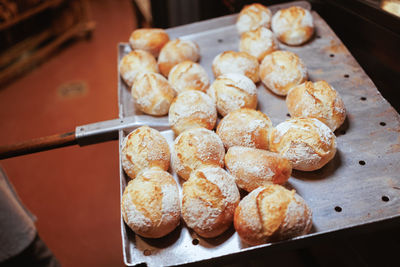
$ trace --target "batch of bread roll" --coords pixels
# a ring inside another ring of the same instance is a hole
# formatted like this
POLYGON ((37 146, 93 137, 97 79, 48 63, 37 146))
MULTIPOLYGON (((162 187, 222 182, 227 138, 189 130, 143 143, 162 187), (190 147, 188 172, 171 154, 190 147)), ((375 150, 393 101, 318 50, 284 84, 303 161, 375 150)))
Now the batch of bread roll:
POLYGON ((336 90, 325 81, 307 82, 307 68, 297 54, 279 50, 279 42, 298 46, 310 41, 314 30, 313 19, 309 11, 296 6, 280 10, 273 15, 268 8, 260 4, 253 4, 243 8, 238 17, 236 24, 240 36, 239 51, 227 51, 215 56, 211 67, 216 80, 211 84, 204 68, 196 62, 200 59, 199 45, 189 40, 169 40, 168 34, 160 29, 140 29, 133 32, 129 40, 132 51, 123 57, 119 66, 121 76, 131 90, 137 109, 147 114, 161 116, 168 114, 170 126, 176 136, 171 152, 166 140, 157 130, 144 126, 133 131, 123 140, 121 160, 124 171, 131 179, 123 194, 121 206, 124 221, 136 234, 149 238, 158 238, 168 234, 182 221, 200 236, 210 238, 220 235, 233 224, 242 241, 252 245, 290 238, 308 233, 312 224, 311 210, 299 195, 283 186, 291 176, 292 170, 311 171, 321 168, 334 157, 336 150, 336 138, 333 131, 342 124, 346 116, 343 102, 336 90), (266 88, 275 94, 286 96, 286 102, 291 118, 274 127, 267 115, 257 109, 257 83, 261 80, 266 88), (183 181, 181 197, 176 182, 168 171, 171 167, 183 181), (250 193, 240 200, 239 189, 250 193))

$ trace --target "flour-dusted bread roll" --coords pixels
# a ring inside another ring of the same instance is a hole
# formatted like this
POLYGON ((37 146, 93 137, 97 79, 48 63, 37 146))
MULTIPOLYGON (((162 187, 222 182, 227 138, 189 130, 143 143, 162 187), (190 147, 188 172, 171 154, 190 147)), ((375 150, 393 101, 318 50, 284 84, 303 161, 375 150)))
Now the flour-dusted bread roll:
POLYGON ((270 151, 277 152, 291 161, 293 169, 305 171, 313 171, 321 168, 333 158, 336 152, 336 138, 330 128, 320 121, 313 118, 293 118, 279 124, 272 130, 270 138, 270 151))
POLYGON ((199 91, 192 90, 188 91, 185 91, 179 94, 174 100, 170 107, 169 114, 169 123, 173 131, 177 135, 188 129, 201 127, 212 130, 216 124, 217 116, 217 111, 216 106, 214 102, 211 97, 204 93, 199 91))
POLYGON ((187 60, 195 62, 199 61, 200 55, 200 51, 199 47, 195 42, 188 40, 175 39, 168 42, 161 50, 158 59, 158 66, 161 73, 166 77, 168 77, 170 71, 173 67, 179 63, 187 60))
POLYGON ((137 29, 132 32, 129 39, 129 43, 132 49, 135 50, 140 49, 151 53, 154 57, 158 57, 159 54, 162 47, 169 41, 169 37, 167 33, 163 29, 155 28, 145 28, 141 29, 137 29))
POLYGON ((272 29, 275 34, 280 41, 286 44, 291 45, 300 45, 304 43, 310 39, 314 32, 314 28, 313 19, 311 13, 307 10, 301 7, 295 6, 285 9, 279 10, 272 18, 272 29))
POLYGON ((260 66, 260 77, 265 86, 276 94, 281 95, 286 95, 291 88, 300 84, 307 80, 307 69, 302 61, 295 53, 287 51, 276 51, 265 56, 260 66))
POLYGON ((272 32, 268 29, 264 27, 261 27, 255 30, 246 32, 241 35, 239 46, 239 51, 246 52, 251 55, 257 58, 260 63, 264 57, 274 51, 278 49, 278 42, 276 38, 272 32))
POLYGON ((129 87, 132 86, 135 79, 139 73, 144 72, 158 72, 158 68, 156 59, 149 53, 145 51, 140 50, 136 50, 131 52, 123 57, 120 62, 119 67, 119 71, 122 78, 129 87))
POLYGON ((177 185, 171 174, 165 171, 157 169, 149 169, 140 173, 137 178, 130 181, 124 191, 121 203, 121 209, 124 221, 136 234, 149 238, 157 238, 162 237, 173 231, 180 222, 180 206, 179 193, 177 185))
POLYGON ((272 15, 270 10, 266 7, 257 3, 253 3, 255 4, 248 5, 243 8, 239 14, 236 24, 237 29, 240 35, 248 31, 254 30, 260 27, 265 27, 270 28, 271 20, 272 15))
POLYGON ((131 178, 135 178, 140 171, 150 168, 159 168, 163 170, 168 170, 170 162, 170 153, 169 146, 165 138, 158 131, 147 126, 143 126, 133 131, 125 137, 122 144, 121 155, 122 166, 126 174, 131 178))
POLYGON ((231 73, 219 76, 212 84, 209 89, 207 93, 213 98, 217 106, 217 110, 222 116, 226 116, 228 113, 238 109, 243 108, 255 109, 257 106, 257 89, 255 84, 250 79, 243 75, 235 73, 231 73))
POLYGON ((253 109, 243 108, 228 113, 219 123, 216 132, 219 136, 224 144, 225 148, 228 149, 233 146, 241 146, 258 148, 263 149, 268 149, 269 145, 269 135, 272 128, 272 124, 268 116, 261 112, 253 109))
POLYGON ((230 147, 225 156, 225 166, 234 177, 238 187, 248 192, 250 192, 260 186, 271 184, 284 184, 290 177, 292 171, 292 167, 289 160, 276 153, 265 150, 239 146, 230 147))
POLYGON ((178 93, 188 90, 198 90, 204 92, 206 92, 209 86, 209 79, 207 74, 205 70, 202 66, 197 63, 190 61, 183 61, 172 68, 168 76, 168 80, 173 87, 176 91, 178 93))
POLYGON ((182 216, 188 227, 193 229, 199 235, 206 238, 216 237, 226 231, 232 223, 235 210, 240 200, 240 195, 235 183, 234 178, 223 169, 217 166, 204 166, 192 172, 189 179, 183 185, 182 216))
POLYGON ((224 165, 224 160, 225 150, 222 142, 216 133, 204 128, 194 128, 185 131, 178 136, 175 140, 171 158, 171 164, 173 169, 182 179, 187 180, 189 177, 191 172, 203 165, 213 165, 223 167, 224 165))
POLYGON ((244 75, 251 79, 255 83, 260 80, 259 73, 259 64, 257 58, 245 52, 225 51, 216 56, 213 61, 212 66, 213 73, 216 78, 219 76, 224 74, 235 73, 244 75))
POLYGON ((234 226, 241 240, 251 245, 255 245, 287 239, 306 234, 311 230, 312 224, 312 212, 304 200, 294 190, 290 191, 279 185, 268 185, 257 188, 242 199, 235 211, 234 220, 234 226))
POLYGON ((302 117, 315 118, 325 123, 333 132, 344 122, 346 115, 344 104, 338 92, 325 81, 318 81, 316 82, 306 82, 291 89, 288 94, 286 100, 286 104, 291 117, 302 117))
POLYGON ((134 84, 131 89, 132 96, 134 99, 139 110, 147 114, 158 116, 166 115, 168 112, 171 104, 176 94, 174 90, 166 79, 162 75, 155 73, 141 73, 136 77, 134 84))

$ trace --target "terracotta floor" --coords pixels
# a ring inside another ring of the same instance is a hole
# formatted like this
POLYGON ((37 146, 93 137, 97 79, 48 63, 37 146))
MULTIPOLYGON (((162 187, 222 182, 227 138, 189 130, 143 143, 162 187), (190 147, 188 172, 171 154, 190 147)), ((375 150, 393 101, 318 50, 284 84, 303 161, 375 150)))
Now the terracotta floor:
MULTIPOLYGON (((38 217, 37 226, 39 233, 64 266, 123 266, 120 229, 118 158, 118 145, 116 141, 87 147, 71 147, 0 161, 26 206, 38 217)), ((96 28, 90 40, 78 40, 65 47, 46 62, 0 91, 0 144, 9 144, 19 141, 74 130, 76 126, 118 117, 117 96, 117 43, 126 40, 135 26, 131 3, 127 0, 97 0, 90 2, 92 17, 96 22, 96 28), (65 83, 78 81, 87 85, 86 93, 63 97, 58 92, 59 86, 65 83)))

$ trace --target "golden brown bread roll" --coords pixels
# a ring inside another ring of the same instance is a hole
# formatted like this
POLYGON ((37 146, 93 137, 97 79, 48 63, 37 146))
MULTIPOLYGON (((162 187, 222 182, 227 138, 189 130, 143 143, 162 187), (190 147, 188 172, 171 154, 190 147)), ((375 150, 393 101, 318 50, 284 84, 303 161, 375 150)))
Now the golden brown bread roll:
POLYGON ((137 75, 142 72, 158 72, 158 68, 156 60, 151 54, 145 51, 140 50, 136 50, 131 52, 123 57, 120 62, 119 67, 119 71, 121 76, 127 85, 131 87, 137 75))
POLYGON ((286 95, 291 88, 300 84, 307 80, 307 71, 305 66, 301 59, 293 52, 285 51, 276 51, 265 56, 260 66, 260 77, 262 81, 265 86, 276 94, 281 95, 286 95))
POLYGON ((251 245, 256 245, 281 240, 287 239, 306 234, 309 232, 312 226, 312 212, 305 202, 294 190, 290 191, 279 185, 268 185, 257 188, 242 199, 235 211, 234 220, 234 226, 241 240, 251 245))
POLYGON ((250 5, 246 5, 240 12, 236 24, 237 29, 240 35, 248 31, 254 30, 260 27, 265 27, 270 28, 271 20, 271 11, 267 7, 257 3, 255 3, 250 5))
POLYGON ((147 114, 158 116, 165 115, 168 113, 171 104, 176 94, 172 87, 168 82, 162 75, 155 73, 140 73, 135 80, 134 84, 131 89, 133 97, 139 110, 147 114))
POLYGON ((219 76, 212 84, 207 92, 216 103, 217 109, 222 116, 226 116, 228 113, 241 108, 246 108, 255 109, 257 106, 257 89, 254 83, 250 79, 243 75, 235 73, 231 73, 219 76))
POLYGON ((259 64, 257 58, 245 52, 225 51, 216 56, 213 61, 212 66, 213 73, 216 78, 221 75, 226 74, 235 73, 244 75, 251 79, 255 83, 260 80, 259 73, 259 64))
POLYGON ((243 146, 264 149, 268 149, 269 145, 269 135, 272 128, 272 124, 268 116, 261 112, 253 109, 243 108, 228 113, 219 123, 216 132, 223 142, 226 149, 228 149, 233 146, 243 146))
POLYGON ((175 229, 180 222, 180 204, 178 187, 174 179, 168 172, 157 169, 147 169, 139 174, 136 179, 131 180, 125 189, 122 197, 121 206, 122 215, 125 222, 136 234, 149 238, 158 238, 166 235, 175 229))
POLYGON ((291 161, 293 169, 305 171, 312 171, 321 168, 333 158, 336 152, 336 138, 335 136, 328 126, 316 119, 312 118, 293 118, 279 124, 272 130, 270 138, 270 151, 277 152, 291 161))
POLYGON ((171 164, 173 169, 182 179, 187 180, 189 177, 191 172, 203 165, 213 165, 223 167, 224 165, 224 160, 225 150, 222 142, 216 133, 204 128, 194 128, 185 131, 178 136, 175 140, 171 158, 171 164))
POLYGON ((199 60, 200 56, 200 52, 199 47, 195 42, 188 40, 175 39, 170 41, 161 49, 158 60, 158 66, 161 73, 166 77, 168 77, 170 71, 175 65, 179 63, 187 60, 195 62, 199 60))
POLYGON ((176 90, 177 94, 186 90, 197 90, 201 91, 205 93, 209 86, 209 80, 208 76, 206 72, 202 66, 194 62, 190 61, 183 61, 172 68, 168 76, 168 80, 172 86, 176 90))
POLYGON ((274 51, 278 49, 278 42, 275 37, 273 33, 268 29, 264 27, 257 28, 258 29, 246 32, 241 35, 239 46, 239 51, 246 52, 251 55, 257 58, 260 63, 264 57, 274 51))
POLYGON ((177 136, 184 131, 193 128, 204 127, 204 128, 212 130, 216 123, 217 117, 217 113, 216 106, 213 100, 206 94, 199 91, 191 90, 189 91, 185 91, 181 93, 175 98, 170 107, 169 112, 169 123, 172 129, 177 136))
POLYGON ((272 18, 272 29, 275 34, 280 41, 286 44, 291 45, 300 45, 304 43, 310 39, 314 32, 314 28, 313 19, 311 14, 308 10, 301 7, 295 6, 285 9, 279 10, 272 18))
POLYGON ((265 150, 239 146, 230 147, 225 156, 225 166, 234 177, 238 187, 246 191, 250 192, 260 186, 271 184, 284 184, 290 177, 292 171, 292 167, 289 160, 276 153, 265 150))
POLYGON ((140 171, 150 168, 159 168, 163 170, 168 170, 170 162, 170 153, 169 146, 165 138, 158 131, 147 126, 143 126, 129 133, 122 142, 121 155, 122 166, 127 175, 131 178, 135 178, 140 171))
POLYGON ((291 117, 302 117, 315 118, 325 123, 333 132, 344 122, 346 115, 344 104, 338 92, 325 81, 319 81, 315 82, 306 82, 291 89, 286 98, 286 104, 291 117))
POLYGON ((208 238, 214 237, 219 235, 226 231, 232 223, 234 212, 240 200, 240 196, 233 177, 220 167, 216 166, 204 166, 192 172, 189 179, 183 185, 182 216, 188 227, 192 228, 196 233, 203 237, 208 238))
POLYGON ((169 41, 169 37, 167 33, 163 29, 155 28, 144 28, 142 29, 137 29, 132 32, 129 39, 129 43, 132 49, 134 50, 138 49, 146 51, 150 53, 155 57, 159 57, 158 56, 162 47, 169 41))

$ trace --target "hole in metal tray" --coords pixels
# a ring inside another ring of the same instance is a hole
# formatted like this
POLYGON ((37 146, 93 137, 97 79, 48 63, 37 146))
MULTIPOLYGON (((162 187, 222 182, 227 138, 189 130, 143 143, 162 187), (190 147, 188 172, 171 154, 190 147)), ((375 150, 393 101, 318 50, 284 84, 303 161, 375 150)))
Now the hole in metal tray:
POLYGON ((349 78, 350 76, 347 74, 344 75, 345 78, 349 78))
POLYGON ((382 201, 387 202, 390 200, 388 196, 382 196, 381 200, 382 198, 382 201))
POLYGON ((192 244, 194 245, 198 245, 200 241, 198 241, 200 240, 196 238, 192 240, 192 244))
POLYGON ((381 127, 382 126, 386 126, 386 123, 384 122, 380 122, 381 127))
POLYGON ((360 165, 364 166, 366 163, 365 161, 361 160, 359 162, 360 165))
POLYGON ((330 54, 330 57, 334 58, 332 57, 336 56, 334 54, 330 54))
POLYGON ((365 101, 368 99, 365 97, 361 97, 360 100, 365 101))
POLYGON ((341 212, 342 210, 343 209, 339 206, 337 206, 334 208, 336 212, 341 212))

